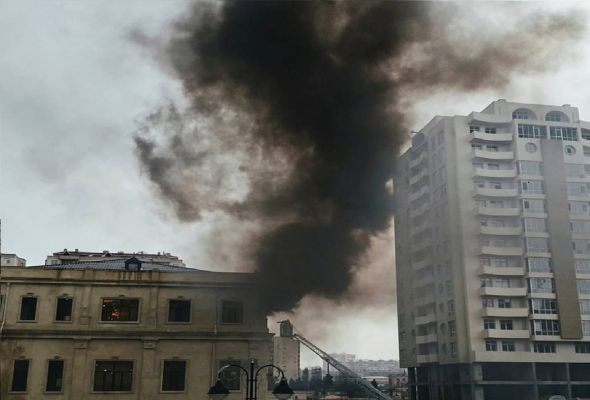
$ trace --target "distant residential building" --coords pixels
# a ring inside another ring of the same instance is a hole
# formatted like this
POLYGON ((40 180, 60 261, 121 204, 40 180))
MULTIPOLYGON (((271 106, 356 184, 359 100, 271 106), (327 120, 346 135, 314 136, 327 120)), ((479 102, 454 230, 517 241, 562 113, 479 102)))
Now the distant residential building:
POLYGON ((54 253, 46 257, 45 265, 53 265, 66 264, 78 262, 99 261, 126 260, 132 257, 136 257, 143 262, 185 267, 185 263, 178 257, 165 252, 150 253, 146 253, 142 251, 132 253, 121 251, 112 252, 108 250, 104 250, 101 252, 94 252, 64 249, 63 251, 54 253))
POLYGON ((295 340, 291 337, 274 336, 273 340, 274 346, 274 352, 273 359, 274 364, 282 369, 285 375, 288 380, 292 379, 295 380, 299 379, 300 363, 300 345, 299 341, 295 340))
POLYGON ((322 380, 323 378, 323 374, 322 367, 318 366, 314 367, 311 367, 310 370, 310 381, 322 380))
MULTIPOLYGON (((360 376, 385 376, 385 377, 400 371, 399 362, 396 360, 377 360, 357 359, 355 354, 339 353, 333 353, 329 355, 343 364, 360 376)), ((330 373, 335 376, 340 374, 334 367, 330 367, 330 373)), ((328 369, 328 365, 324 361, 324 369, 328 369)))
MULTIPOLYGON (((1 400, 40 399, 56 393, 58 398, 82 400, 101 398, 120 398, 149 400, 206 398, 209 387, 216 381, 218 368, 228 364, 247 365, 251 359, 260 365, 272 362, 272 335, 268 330, 266 316, 256 297, 251 273, 220 273, 142 261, 134 256, 126 260, 112 260, 26 267, 15 266, 3 267, 0 279, 0 396, 1 400)), ((231 366, 221 375, 225 385, 231 392, 227 400, 242 400, 245 392, 244 382, 237 368, 231 366)), ((266 374, 261 374, 261 387, 266 387, 266 374)), ((257 398, 266 399, 267 391, 261 390, 257 398)))
POLYGON ((22 267, 26 266, 26 260, 23 258, 19 257, 15 254, 6 253, 2 253, 1 252, 0 257, 1 266, 17 266, 22 267))

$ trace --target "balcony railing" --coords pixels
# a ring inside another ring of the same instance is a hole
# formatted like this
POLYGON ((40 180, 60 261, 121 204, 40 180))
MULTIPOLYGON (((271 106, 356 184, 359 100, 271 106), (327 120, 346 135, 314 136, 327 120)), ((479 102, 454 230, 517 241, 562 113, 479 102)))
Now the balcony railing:
POLYGON ((510 247, 488 246, 482 246, 481 253, 487 255, 510 256, 521 256, 525 253, 521 246, 515 247, 510 247))
POLYGON ((514 153, 511 151, 492 151, 476 149, 474 151, 474 156, 479 158, 497 160, 512 160, 514 157, 514 153))
POLYGON ((510 339, 527 339, 531 336, 528 330, 507 330, 493 329, 489 329, 484 331, 484 337, 487 338, 510 339))
POLYGON ((510 208, 488 207, 478 207, 478 214, 482 215, 491 216, 520 216, 520 208, 510 208))
POLYGON ((419 336, 416 336, 416 344, 436 343, 438 340, 437 334, 431 333, 431 334, 419 336))
POLYGON ((514 178, 518 175, 516 169, 510 169, 496 170, 480 168, 475 168, 475 176, 495 178, 514 178))
POLYGON ((514 197, 518 196, 518 190, 514 188, 503 188, 499 189, 489 188, 476 188, 475 194, 480 196, 491 197, 514 197))
POLYGON ((481 226, 480 231, 482 234, 495 235, 518 236, 522 234, 522 228, 519 226, 495 227, 497 226, 481 226))
POLYGON ((503 142, 510 142, 514 139, 512 133, 498 133, 494 134, 482 132, 473 132, 469 135, 471 135, 471 141, 478 140, 484 141, 503 142))
POLYGON ((509 287, 511 288, 503 287, 481 287, 480 290, 480 295, 485 296, 490 296, 513 297, 523 297, 527 295, 527 287, 509 287))

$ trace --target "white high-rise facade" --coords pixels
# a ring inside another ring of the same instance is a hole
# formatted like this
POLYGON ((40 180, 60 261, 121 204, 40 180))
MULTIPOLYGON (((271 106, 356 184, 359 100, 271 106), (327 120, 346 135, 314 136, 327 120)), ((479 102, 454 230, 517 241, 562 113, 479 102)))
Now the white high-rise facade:
POLYGON ((590 122, 579 121, 578 109, 569 105, 555 106, 515 103, 498 99, 482 111, 463 116, 438 116, 412 137, 411 146, 401 157, 397 168, 395 229, 400 355, 401 366, 410 368, 411 393, 417 399, 538 399, 544 396, 561 394, 567 397, 590 397, 590 122))

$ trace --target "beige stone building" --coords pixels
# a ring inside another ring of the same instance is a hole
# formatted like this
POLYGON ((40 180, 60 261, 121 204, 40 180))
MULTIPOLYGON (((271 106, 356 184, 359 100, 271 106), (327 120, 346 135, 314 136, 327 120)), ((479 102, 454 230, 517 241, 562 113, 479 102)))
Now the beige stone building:
POLYGON ((275 336, 273 339, 274 345, 273 361, 275 365, 282 369, 287 380, 297 380, 300 376, 300 342, 290 337, 275 336))
MULTIPOLYGON (((148 263, 133 258, 128 260, 104 261, 29 267, 3 267, 0 286, 2 304, 0 316, 0 396, 1 400, 34 399, 189 399, 206 398, 209 387, 215 382, 218 369, 225 363, 238 363, 245 366, 252 359, 260 365, 270 363, 272 356, 272 335, 268 332, 266 316, 257 301, 253 291, 250 274, 212 272, 160 264, 148 263)), ((231 390, 230 399, 241 399, 244 395, 244 382, 232 367, 224 371, 224 384, 231 390)), ((260 390, 259 398, 266 398, 266 390, 260 390)), ((263 372, 262 385, 265 389, 266 376, 263 372)))
POLYGON ((576 107, 512 103, 498 99, 482 111, 463 116, 437 116, 411 138, 411 146, 402 156, 397 170, 395 231, 400 355, 401 367, 408 367, 413 399, 537 399, 555 395, 590 398, 590 122, 581 121, 576 107))

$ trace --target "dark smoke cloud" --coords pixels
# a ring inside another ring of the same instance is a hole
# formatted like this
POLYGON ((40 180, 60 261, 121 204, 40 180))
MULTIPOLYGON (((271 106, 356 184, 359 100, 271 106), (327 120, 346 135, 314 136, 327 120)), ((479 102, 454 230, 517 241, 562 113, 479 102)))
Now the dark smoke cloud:
POLYGON ((166 59, 182 82, 190 104, 181 111, 172 106, 147 118, 135 139, 141 164, 163 197, 172 204, 180 220, 198 221, 206 211, 223 210, 242 219, 258 219, 266 228, 251 252, 262 294, 270 311, 289 310, 307 293, 337 298, 347 291, 372 237, 389 228, 393 209, 391 182, 395 156, 408 131, 401 108, 401 93, 452 88, 472 90, 508 84, 512 72, 545 67, 548 54, 556 50, 562 40, 575 37, 584 29, 581 18, 572 14, 559 15, 557 19, 526 17, 528 22, 480 39, 451 31, 461 6, 451 4, 437 5, 421 2, 375 2, 229 1, 219 5, 196 4, 186 18, 175 25, 173 35, 165 50, 166 59))

